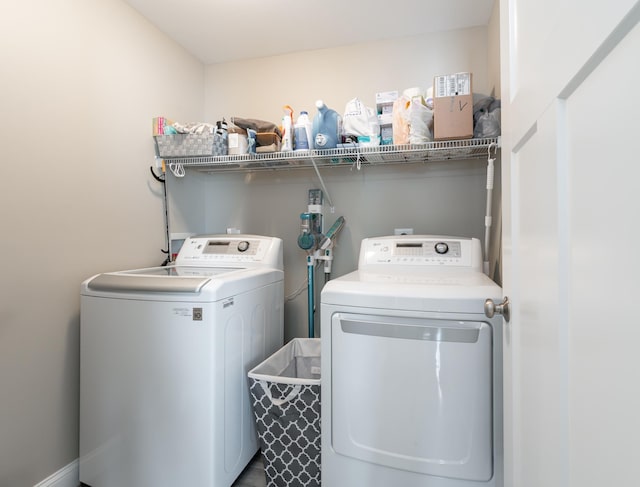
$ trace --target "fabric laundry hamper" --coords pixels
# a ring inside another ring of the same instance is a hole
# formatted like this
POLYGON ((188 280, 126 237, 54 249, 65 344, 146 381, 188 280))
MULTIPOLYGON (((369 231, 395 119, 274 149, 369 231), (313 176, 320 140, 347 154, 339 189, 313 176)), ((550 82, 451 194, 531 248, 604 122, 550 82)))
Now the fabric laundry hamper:
POLYGON ((321 352, 320 339, 309 339, 295 338, 248 373, 252 403, 265 469, 267 487, 320 487, 321 481, 320 392, 320 368, 321 352))

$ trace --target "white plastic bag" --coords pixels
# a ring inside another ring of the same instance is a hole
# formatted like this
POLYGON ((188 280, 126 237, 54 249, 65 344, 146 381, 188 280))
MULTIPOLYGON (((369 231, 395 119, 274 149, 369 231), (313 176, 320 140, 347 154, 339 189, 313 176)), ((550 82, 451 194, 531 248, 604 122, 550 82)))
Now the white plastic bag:
POLYGON ((427 107, 426 103, 423 97, 422 96, 412 98, 409 108, 409 144, 424 144, 432 141, 433 119, 433 111, 427 107))
POLYGON ((474 130, 474 137, 478 138, 489 137, 496 137, 500 135, 501 131, 501 125, 500 121, 501 109, 497 108, 491 112, 486 112, 482 113, 478 116, 474 130))
POLYGON ((397 145, 414 144, 423 144, 432 141, 433 113, 426 105, 423 97, 419 96, 411 98, 403 95, 394 102, 393 111, 393 143, 397 145))
POLYGON ((501 131, 501 102, 493 97, 484 97, 474 103, 474 138, 493 137, 500 135, 501 131))
POLYGON ((345 135, 362 136, 375 136, 379 135, 379 125, 377 117, 371 108, 366 107, 357 97, 346 103, 343 119, 343 132, 345 135))
POLYGON ((410 99, 403 95, 394 101, 392 116, 393 144, 398 145, 405 145, 409 144, 409 132, 410 128, 409 115, 410 99))

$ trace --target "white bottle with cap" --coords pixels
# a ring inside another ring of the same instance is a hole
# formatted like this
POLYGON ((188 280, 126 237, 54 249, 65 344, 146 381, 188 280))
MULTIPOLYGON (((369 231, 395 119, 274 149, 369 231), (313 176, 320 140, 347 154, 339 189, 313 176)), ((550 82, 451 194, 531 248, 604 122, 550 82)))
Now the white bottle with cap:
POLYGON ((294 150, 299 151, 312 149, 313 145, 312 123, 306 111, 301 111, 294 127, 294 150))

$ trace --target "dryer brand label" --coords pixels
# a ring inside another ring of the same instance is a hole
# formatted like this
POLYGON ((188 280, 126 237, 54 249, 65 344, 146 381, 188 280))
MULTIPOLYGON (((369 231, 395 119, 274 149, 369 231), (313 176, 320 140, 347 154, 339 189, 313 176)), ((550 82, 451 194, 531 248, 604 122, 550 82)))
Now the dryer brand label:
POLYGON ((226 299, 222 302, 223 308, 224 309, 234 305, 234 300, 232 297, 226 299))

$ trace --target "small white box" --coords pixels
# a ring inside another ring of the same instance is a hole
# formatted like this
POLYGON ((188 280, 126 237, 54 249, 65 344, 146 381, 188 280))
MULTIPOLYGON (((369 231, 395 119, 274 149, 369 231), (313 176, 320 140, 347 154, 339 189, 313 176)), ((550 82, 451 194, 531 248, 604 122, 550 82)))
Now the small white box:
POLYGON ((392 113, 387 113, 385 114, 379 114, 378 117, 378 122, 380 126, 388 125, 392 125, 393 119, 392 113))
POLYGON ((391 114, 393 110, 393 103, 398 99, 399 95, 398 91, 389 91, 383 92, 376 93, 376 110, 378 115, 385 114, 391 114))
POLYGON ((399 95, 399 91, 388 91, 386 92, 382 92, 376 93, 376 104, 383 104, 392 103, 397 99, 399 95))
POLYGON ((380 127, 380 145, 393 145, 393 118, 392 113, 386 113, 378 115, 378 120, 380 127))
POLYGON ((385 126, 381 126, 381 134, 380 136, 381 140, 381 145, 392 145, 393 143, 393 129, 392 125, 383 125, 385 126))

